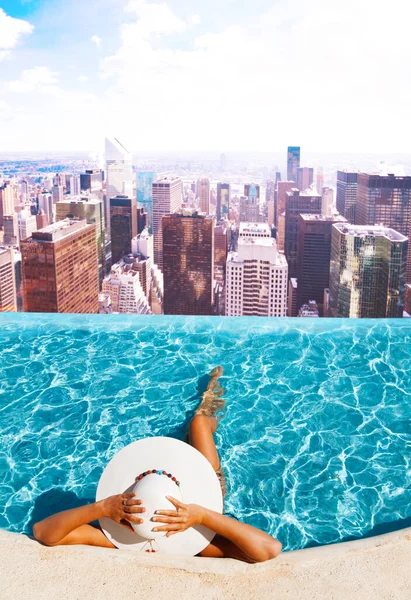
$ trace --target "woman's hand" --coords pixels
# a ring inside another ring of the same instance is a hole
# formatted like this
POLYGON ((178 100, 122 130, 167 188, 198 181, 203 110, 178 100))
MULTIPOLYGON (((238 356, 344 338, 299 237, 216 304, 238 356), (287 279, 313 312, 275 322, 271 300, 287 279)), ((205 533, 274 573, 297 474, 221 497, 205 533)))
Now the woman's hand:
POLYGON ((136 496, 134 492, 129 493, 114 495, 102 500, 102 506, 103 516, 107 517, 131 530, 133 532, 135 531, 129 523, 142 523, 144 520, 137 516, 139 513, 143 513, 146 509, 142 505, 142 500, 133 498, 136 496))
POLYGON ((178 500, 170 496, 165 497, 175 506, 175 510, 156 510, 155 513, 156 516, 152 517, 152 521, 166 523, 166 525, 153 527, 153 531, 167 531, 166 537, 182 532, 191 527, 202 524, 204 516, 205 509, 195 504, 185 504, 178 500))

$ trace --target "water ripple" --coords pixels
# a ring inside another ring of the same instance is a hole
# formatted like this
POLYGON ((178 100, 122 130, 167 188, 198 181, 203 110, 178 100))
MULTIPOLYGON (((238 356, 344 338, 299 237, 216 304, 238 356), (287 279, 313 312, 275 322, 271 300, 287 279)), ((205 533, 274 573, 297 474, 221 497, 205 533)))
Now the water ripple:
POLYGON ((182 439, 204 387, 207 373, 218 363, 225 367, 223 382, 228 406, 215 437, 228 480, 227 511, 279 538, 287 550, 363 536, 380 526, 411 517, 411 502, 411 325, 405 320, 378 321, 287 319, 260 319, 47 315, 0 315, 0 426, 2 441, 0 448, 0 526, 13 531, 29 531, 36 500, 52 490, 72 491, 80 498, 93 498, 99 477, 107 462, 123 445, 150 435, 170 435, 182 439))

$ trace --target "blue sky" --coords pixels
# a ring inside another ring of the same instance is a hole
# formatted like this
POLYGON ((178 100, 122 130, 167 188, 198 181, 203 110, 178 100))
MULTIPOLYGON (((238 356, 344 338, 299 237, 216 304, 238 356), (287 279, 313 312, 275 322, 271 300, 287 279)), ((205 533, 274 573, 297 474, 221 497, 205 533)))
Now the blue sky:
POLYGON ((299 144, 309 151, 354 151, 409 152, 409 117, 411 37, 407 29, 411 10, 407 0, 293 0, 256 0, 246 3, 241 0, 59 0, 0 0, 0 150, 98 150, 106 134, 118 136, 132 150, 279 151, 289 144, 299 144))

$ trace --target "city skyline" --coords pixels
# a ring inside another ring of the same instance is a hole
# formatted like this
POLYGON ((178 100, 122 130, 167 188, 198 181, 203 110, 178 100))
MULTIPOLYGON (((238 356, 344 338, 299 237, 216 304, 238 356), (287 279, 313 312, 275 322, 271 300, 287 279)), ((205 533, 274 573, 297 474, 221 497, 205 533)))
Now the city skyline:
POLYGON ((408 152, 407 98, 409 94, 407 57, 411 48, 405 19, 397 20, 397 14, 408 9, 405 0, 395 0, 389 13, 368 0, 359 5, 351 0, 338 7, 323 0, 287 2, 262 0, 255 6, 238 6, 228 1, 210 0, 206 8, 197 0, 191 1, 189 11, 181 1, 103 0, 96 2, 45 0, 34 2, 4 0, 0 12, 0 62, 2 81, 0 91, 1 151, 32 150, 77 150, 98 151, 101 141, 101 127, 114 132, 133 151, 186 151, 277 150, 295 142, 309 151, 349 152, 354 145, 357 151, 408 152), (381 72, 387 71, 396 83, 395 101, 390 85, 380 86, 381 72), (304 111, 297 95, 282 93, 296 83, 304 90, 304 111), (248 86, 258 92, 252 95, 239 91, 248 86), (342 73, 351 82, 346 86, 340 86, 342 73), (190 133, 201 126, 202 135, 194 137, 190 133), (390 123, 382 132, 374 123, 390 123), (224 129, 224 149, 217 134, 224 129), (327 84, 318 90, 322 75, 327 84), (207 86, 199 85, 200 73, 207 86), (59 136, 46 135, 52 131, 59 131, 59 136), (161 129, 161 140, 154 134, 161 129), (167 87, 167 95, 158 92, 167 87))
MULTIPOLYGON (((33 305, 38 310, 36 285, 44 279, 43 267, 36 273, 39 257, 35 257, 33 265, 24 262, 24 250, 59 228, 65 219, 82 219, 93 227, 96 255, 92 270, 97 270, 99 283, 98 313, 129 312, 141 314, 224 314, 228 316, 289 316, 308 317, 385 315, 375 293, 382 277, 378 255, 383 251, 378 243, 367 245, 364 256, 375 253, 375 270, 364 270, 366 278, 373 272, 372 301, 363 315, 361 309, 334 308, 340 285, 330 279, 335 265, 340 264, 342 282, 353 291, 354 305, 367 296, 366 279, 356 291, 356 271, 345 267, 346 247, 333 248, 333 259, 330 254, 332 223, 345 222, 348 213, 356 218, 347 225, 349 248, 362 225, 371 235, 373 228, 383 226, 402 238, 402 255, 398 254, 397 241, 393 247, 394 262, 388 257, 386 261, 392 268, 387 296, 387 316, 411 316, 404 308, 405 284, 411 281, 411 255, 404 259, 410 233, 410 176, 395 175, 386 162, 380 164, 379 174, 337 170, 333 187, 324 186, 331 173, 322 166, 300 167, 301 147, 287 147, 287 182, 278 165, 238 169, 238 163, 234 168, 242 181, 241 185, 213 181, 200 173, 199 177, 177 175, 178 163, 160 172, 132 170, 132 155, 118 138, 106 138, 105 170, 85 168, 90 164, 63 163, 54 165, 55 173, 48 172, 46 160, 9 162, 12 178, 0 177, 0 213, 3 223, 0 239, 2 249, 13 248, 17 309, 30 310, 27 300, 30 286, 19 282, 34 280, 33 305), (208 232, 194 228, 194 221, 204 221, 208 232), (348 190, 344 182, 353 179, 353 187, 348 190), (198 301, 206 289, 207 300, 198 301), (150 211, 152 215, 152 232, 149 228, 150 211), (223 190, 228 195, 223 203, 223 190)), ((228 166, 226 155, 221 153, 219 163, 211 168, 217 179, 232 179, 234 165, 228 166)), ((52 312, 68 312, 57 306, 50 287, 49 306, 52 312)), ((61 279, 59 290, 64 290, 74 272, 70 266, 69 278, 61 279)), ((81 240, 71 251, 81 253, 81 240)))

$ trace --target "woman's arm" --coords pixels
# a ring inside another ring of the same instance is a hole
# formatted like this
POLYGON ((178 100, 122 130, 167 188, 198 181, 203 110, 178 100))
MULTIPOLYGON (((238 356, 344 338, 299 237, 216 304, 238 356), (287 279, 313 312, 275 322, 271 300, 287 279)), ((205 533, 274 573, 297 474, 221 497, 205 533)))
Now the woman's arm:
POLYGON ((136 495, 133 493, 127 493, 113 496, 92 504, 64 511, 51 516, 37 523, 33 527, 34 538, 48 546, 74 544, 85 544, 108 547, 114 547, 106 537, 103 532, 87 524, 100 518, 107 517, 131 529, 129 522, 141 523, 142 519, 135 514, 146 511, 141 505, 143 501, 131 499, 136 495), (125 499, 128 504, 122 504, 125 499))
POLYGON ((281 543, 268 534, 256 528, 200 506, 192 504, 186 505, 171 497, 167 497, 169 501, 173 503, 179 511, 156 511, 157 517, 153 517, 153 521, 159 521, 168 525, 153 528, 157 531, 167 531, 167 537, 196 525, 203 525, 218 534, 211 544, 201 554, 202 556, 231 557, 250 562, 262 562, 277 557, 282 547, 281 543))

